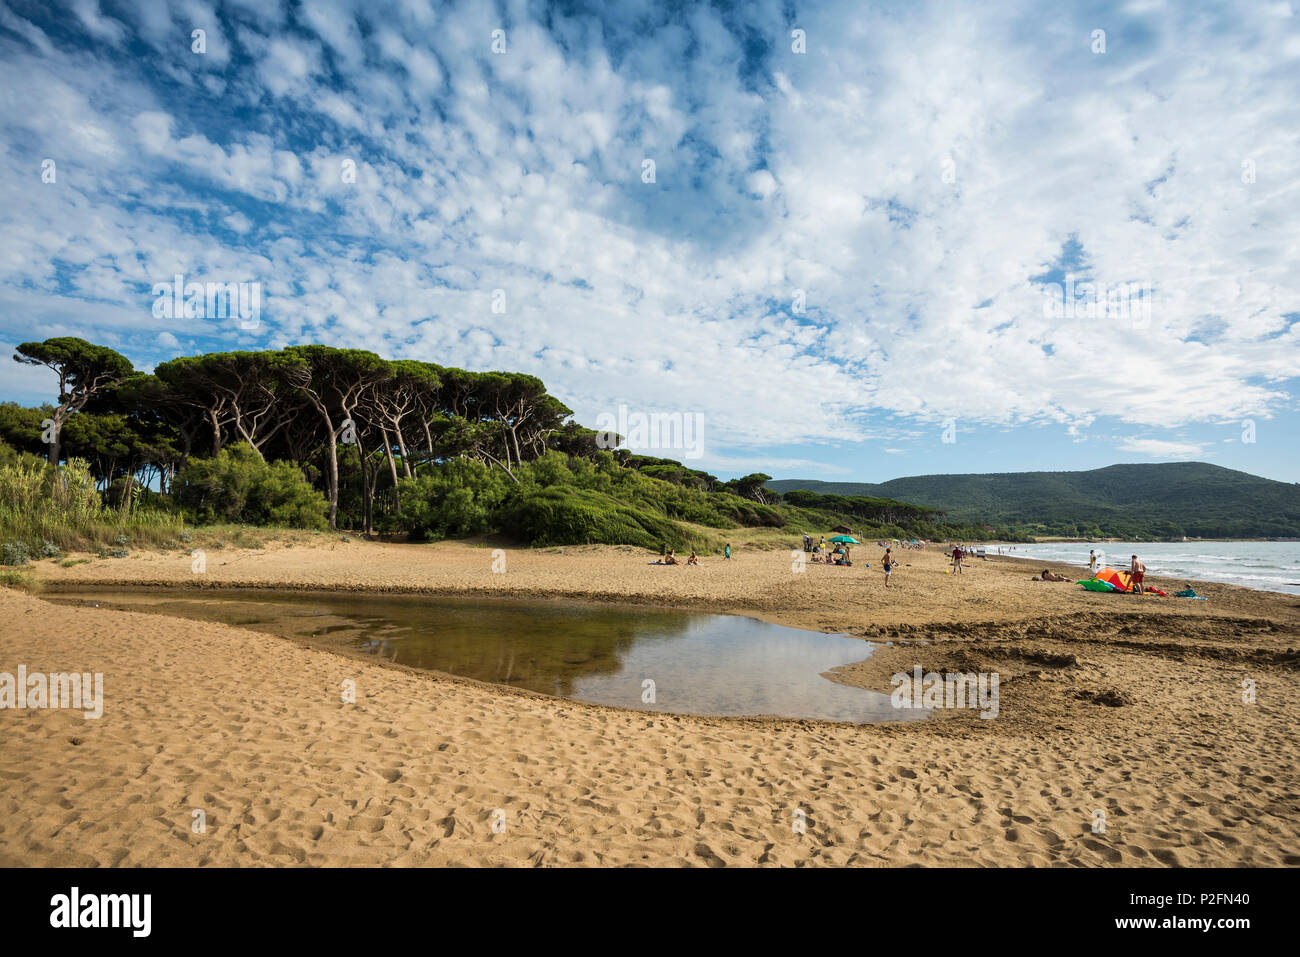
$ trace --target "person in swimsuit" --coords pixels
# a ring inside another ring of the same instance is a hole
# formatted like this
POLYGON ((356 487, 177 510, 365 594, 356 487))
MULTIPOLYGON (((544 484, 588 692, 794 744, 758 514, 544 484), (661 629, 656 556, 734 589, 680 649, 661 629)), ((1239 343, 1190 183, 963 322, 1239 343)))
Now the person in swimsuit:
POLYGON ((1136 555, 1132 555, 1130 573, 1132 586, 1132 590, 1137 593, 1141 593, 1145 590, 1143 584, 1146 569, 1144 563, 1141 562, 1136 555))
POLYGON ((885 588, 889 587, 889 583, 893 564, 891 550, 887 547, 882 557, 882 561, 885 577, 885 588))

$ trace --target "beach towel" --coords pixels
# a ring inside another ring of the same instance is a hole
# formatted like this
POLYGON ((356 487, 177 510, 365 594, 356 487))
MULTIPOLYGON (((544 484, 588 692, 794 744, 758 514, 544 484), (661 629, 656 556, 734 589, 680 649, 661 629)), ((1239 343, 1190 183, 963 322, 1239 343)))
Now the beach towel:
POLYGON ((1097 592, 1112 592, 1121 591, 1116 586, 1107 581, 1103 581, 1094 579, 1080 581, 1076 582, 1087 590, 1097 592))

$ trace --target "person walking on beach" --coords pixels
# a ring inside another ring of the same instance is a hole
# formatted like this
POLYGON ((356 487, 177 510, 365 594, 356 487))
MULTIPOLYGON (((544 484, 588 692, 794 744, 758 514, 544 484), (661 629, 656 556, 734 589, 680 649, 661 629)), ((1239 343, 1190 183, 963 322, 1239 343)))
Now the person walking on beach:
POLYGON ((882 564, 884 569, 885 581, 885 587, 888 588, 892 571, 893 562, 890 548, 886 547, 882 560, 882 564))
POLYGON ((1144 589, 1143 585, 1146 568, 1144 564, 1139 560, 1137 554, 1131 555, 1131 567, 1130 571, 1131 581, 1131 588, 1136 593, 1143 593, 1144 589))
POLYGON ((963 553, 960 545, 956 545, 953 550, 952 555, 953 563, 953 574, 962 574, 962 565, 963 553))

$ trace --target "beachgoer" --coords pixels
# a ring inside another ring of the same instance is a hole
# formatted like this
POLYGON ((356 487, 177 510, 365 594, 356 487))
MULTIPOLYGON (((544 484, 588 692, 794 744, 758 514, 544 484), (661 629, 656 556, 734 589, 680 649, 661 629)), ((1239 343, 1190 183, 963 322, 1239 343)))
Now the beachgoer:
POLYGON ((953 563, 953 574, 962 574, 962 566, 963 552, 961 546, 958 545, 954 547, 952 554, 953 563))
POLYGON ((891 551, 889 547, 886 547, 882 560, 885 578, 885 588, 889 587, 889 583, 893 564, 891 551))
POLYGON ((726 543, 724 550, 724 558, 729 561, 731 557, 731 547, 729 543, 726 543))
POLYGON ((672 549, 668 549, 663 559, 663 564, 668 565, 676 565, 681 563, 676 558, 672 549))
POLYGON ((1056 574, 1045 568, 1041 574, 1041 580, 1049 582, 1066 582, 1070 580, 1067 577, 1056 574))
POLYGON ((1145 590, 1143 585, 1146 568, 1144 564, 1139 560, 1137 554, 1131 555, 1131 564, 1130 573, 1132 590, 1137 593, 1141 593, 1145 590))
POLYGON ((686 565, 699 565, 699 560, 696 551, 692 550, 690 555, 687 560, 686 565))
POLYGON ((1095 577, 1098 570, 1097 565, 1097 558, 1095 550, 1090 550, 1089 561, 1089 571, 1091 576, 1095 577))

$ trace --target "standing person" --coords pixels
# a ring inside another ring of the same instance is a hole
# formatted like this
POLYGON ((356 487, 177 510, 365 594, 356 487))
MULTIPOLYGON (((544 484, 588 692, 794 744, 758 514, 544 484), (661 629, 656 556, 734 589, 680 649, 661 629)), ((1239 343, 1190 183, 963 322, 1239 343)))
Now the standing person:
POLYGON ((893 563, 890 547, 886 547, 882 560, 882 564, 884 569, 885 581, 885 587, 888 588, 892 571, 893 563))
POLYGON ((724 550, 724 560, 731 560, 731 547, 729 543, 726 543, 724 550))
POLYGON ((953 574, 962 574, 962 566, 963 552, 960 545, 956 545, 953 550, 952 554, 953 564, 953 574))
POLYGON ((1098 570, 1097 567, 1097 558, 1095 550, 1090 550, 1089 563, 1088 567, 1089 567, 1090 576, 1094 578, 1098 570))
POLYGON ((1146 569, 1144 564, 1139 560, 1137 555, 1131 555, 1131 566, 1130 573, 1132 590, 1137 593, 1143 593, 1144 589, 1143 583, 1146 569))

